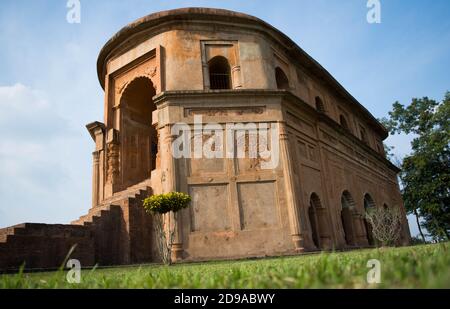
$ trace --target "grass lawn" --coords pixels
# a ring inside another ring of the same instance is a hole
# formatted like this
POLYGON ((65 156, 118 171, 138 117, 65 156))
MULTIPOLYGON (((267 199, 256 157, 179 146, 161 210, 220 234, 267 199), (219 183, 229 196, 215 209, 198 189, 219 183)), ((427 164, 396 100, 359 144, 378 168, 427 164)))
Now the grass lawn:
POLYGON ((7 275, 0 275, 0 288, 450 288, 450 243, 432 245, 425 245, 410 247, 358 250, 349 252, 312 254, 300 256, 233 261, 224 261, 180 264, 171 266, 149 265, 82 270, 80 284, 69 284, 66 280, 66 272, 31 273, 7 275), (371 259, 378 259, 381 264, 381 284, 368 284, 365 279, 369 270, 366 262, 371 259))

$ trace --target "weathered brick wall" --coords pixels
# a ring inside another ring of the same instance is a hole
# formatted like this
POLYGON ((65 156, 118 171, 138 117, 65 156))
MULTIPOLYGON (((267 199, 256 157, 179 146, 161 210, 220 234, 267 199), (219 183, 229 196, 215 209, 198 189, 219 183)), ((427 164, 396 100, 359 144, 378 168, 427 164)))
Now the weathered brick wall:
POLYGON ((25 223, 8 228, 0 230, 4 242, 0 242, 0 269, 19 268, 24 262, 26 268, 52 268, 61 266, 70 250, 73 245, 77 245, 70 257, 80 260, 82 266, 88 266, 93 265, 95 260, 94 253, 94 240, 92 231, 89 227, 72 225, 50 224, 25 223))
POLYGON ((104 265, 118 265, 123 264, 146 263, 159 260, 156 245, 151 216, 146 214, 142 205, 144 198, 151 194, 151 188, 130 192, 114 202, 91 209, 88 214, 74 221, 70 225, 52 224, 26 223, 6 228, 0 230, 0 270, 11 269, 17 269, 25 262, 25 268, 57 268, 61 266, 73 245, 77 245, 70 258, 78 259, 83 267, 91 266, 95 264, 104 265))
POLYGON ((151 216, 147 214, 142 206, 143 199, 148 196, 146 192, 142 192, 138 195, 129 201, 128 205, 129 209, 129 220, 130 252, 130 259, 132 263, 142 263, 152 261, 157 261, 158 257, 151 216))

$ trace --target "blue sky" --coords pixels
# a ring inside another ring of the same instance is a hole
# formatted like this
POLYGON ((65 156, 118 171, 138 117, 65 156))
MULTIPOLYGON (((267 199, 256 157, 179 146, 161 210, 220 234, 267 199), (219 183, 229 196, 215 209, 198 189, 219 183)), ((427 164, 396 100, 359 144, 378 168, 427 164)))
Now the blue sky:
MULTIPOLYGON (((224 1, 130 1, 93 1, 81 0, 81 24, 70 24, 66 22, 67 0, 37 1, 1 0, 0 5, 0 227, 26 222, 66 223, 86 213, 90 205, 91 183, 91 155, 94 145, 85 127, 87 123, 97 120, 103 121, 103 93, 96 76, 96 58, 103 44, 119 29, 133 20, 153 12, 179 7, 198 6, 224 8, 251 14, 265 20, 285 33, 323 66, 355 97, 377 117, 385 116, 395 100, 406 103, 413 97, 429 96, 440 101, 450 86, 450 0, 381 0, 381 24, 370 24, 366 22, 367 0, 255 1, 230 0, 224 1)), ((395 146, 395 155, 402 157, 409 152, 409 137, 400 135, 388 138, 388 144, 395 146)), ((411 223, 412 234, 417 234, 417 227, 411 223)))

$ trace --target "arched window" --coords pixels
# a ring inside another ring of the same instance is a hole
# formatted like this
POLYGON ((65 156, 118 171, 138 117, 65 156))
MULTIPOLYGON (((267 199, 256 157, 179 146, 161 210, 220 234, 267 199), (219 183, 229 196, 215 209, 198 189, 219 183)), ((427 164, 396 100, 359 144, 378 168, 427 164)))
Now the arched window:
POLYGON ((344 115, 341 114, 340 117, 340 124, 345 130, 349 131, 349 127, 346 119, 344 115))
POLYGON ((361 141, 362 141, 366 144, 368 144, 368 140, 366 131, 364 127, 362 126, 360 126, 360 133, 361 141))
POLYGON ((289 81, 286 75, 282 69, 278 67, 275 70, 275 75, 276 79, 277 89, 282 89, 289 90, 289 81))
POLYGON ((354 241, 353 222, 352 224, 353 218, 352 214, 353 212, 354 206, 355 204, 353 199, 348 191, 344 191, 341 197, 341 208, 342 206, 341 215, 342 225, 343 227, 345 239, 347 245, 354 245, 354 241))
POLYGON ((342 208, 347 208, 351 209, 355 207, 355 203, 349 191, 345 190, 342 194, 341 199, 342 208))
POLYGON ((375 204, 371 196, 367 193, 366 195, 365 193, 364 200, 364 206, 365 210, 369 210, 367 209, 371 208, 375 207, 375 204))
POLYGON ((217 56, 213 58, 208 62, 209 73, 210 85, 210 89, 231 89, 231 73, 230 66, 228 61, 225 57, 217 56))
POLYGON ((315 99, 316 110, 322 113, 325 113, 325 107, 323 102, 320 98, 320 97, 317 96, 315 99))

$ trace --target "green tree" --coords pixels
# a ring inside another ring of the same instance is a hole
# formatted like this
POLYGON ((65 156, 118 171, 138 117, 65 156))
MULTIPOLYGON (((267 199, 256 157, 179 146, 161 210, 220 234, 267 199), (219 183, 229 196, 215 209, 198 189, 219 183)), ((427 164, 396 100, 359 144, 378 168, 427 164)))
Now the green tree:
POLYGON ((387 127, 391 134, 401 133, 414 135, 411 144, 412 152, 402 159, 400 178, 402 186, 402 193, 405 207, 409 214, 415 214, 422 238, 424 239, 421 227, 425 227, 432 237, 436 240, 449 239, 450 229, 450 119, 450 92, 447 92, 443 101, 438 102, 427 97, 419 99, 414 98, 409 106, 404 106, 398 102, 393 103, 393 109, 389 113, 389 118, 382 119, 383 124, 387 127), (423 220, 422 224, 418 223, 420 216, 423 220))
POLYGON ((176 225, 178 212, 183 209, 188 207, 191 201, 191 197, 187 194, 180 192, 171 192, 162 194, 153 195, 143 200, 143 206, 146 212, 152 215, 153 219, 153 224, 157 237, 158 248, 161 259, 164 264, 171 265, 172 263, 172 258, 171 256, 174 239, 176 225))

